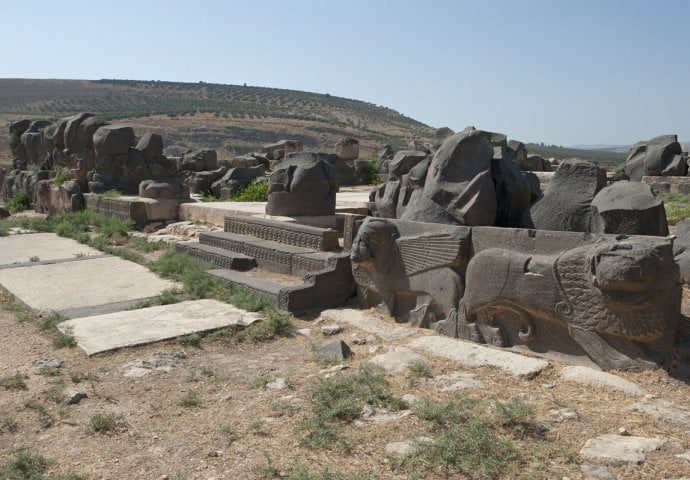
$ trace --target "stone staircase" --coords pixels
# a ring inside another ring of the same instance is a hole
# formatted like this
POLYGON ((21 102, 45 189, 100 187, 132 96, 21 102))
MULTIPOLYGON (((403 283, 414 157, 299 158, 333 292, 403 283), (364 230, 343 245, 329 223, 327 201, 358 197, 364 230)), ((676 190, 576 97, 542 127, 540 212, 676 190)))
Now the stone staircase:
POLYGON ((210 273, 268 298, 280 308, 295 314, 340 305, 349 299, 355 293, 355 284, 352 276, 349 252, 343 252, 339 245, 338 233, 334 230, 298 224, 245 216, 241 217, 225 217, 223 232, 212 232, 200 233, 198 241, 181 242, 176 245, 176 250, 214 265, 210 273))

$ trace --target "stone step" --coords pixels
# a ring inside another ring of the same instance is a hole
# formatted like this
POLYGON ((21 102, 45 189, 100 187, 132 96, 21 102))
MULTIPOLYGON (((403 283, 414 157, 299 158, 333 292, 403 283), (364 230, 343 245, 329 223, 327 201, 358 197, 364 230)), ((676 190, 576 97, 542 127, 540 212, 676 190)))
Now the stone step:
POLYGON ((252 276, 237 271, 225 269, 212 269, 207 273, 220 277, 234 285, 239 286, 268 299, 279 308, 287 310, 284 299, 281 303, 281 294, 287 287, 283 284, 265 279, 252 276))
POLYGON ((177 253, 185 253, 194 258, 211 263, 218 267, 227 269, 238 270, 248 270, 258 265, 254 258, 241 253, 233 252, 219 248, 201 244, 195 241, 190 241, 186 242, 176 242, 175 249, 177 253))
POLYGON ((298 247, 307 248, 319 251, 331 251, 339 249, 338 233, 336 230, 300 224, 246 216, 227 216, 224 221, 224 232, 252 236, 260 239, 298 247))
POLYGON ((253 236, 243 235, 226 232, 208 232, 199 234, 199 243, 205 245, 232 252, 240 253, 255 259, 258 265, 275 272, 296 275, 303 275, 308 272, 318 271, 326 268, 328 259, 334 255, 333 253, 320 252, 310 249, 259 239, 253 236))
POLYGON ((345 254, 331 255, 325 267, 318 271, 305 273, 302 284, 288 285, 234 270, 220 269, 209 270, 209 273, 225 279, 231 283, 245 288, 267 298, 279 308, 295 314, 299 314, 311 310, 327 308, 340 305, 348 300, 355 292, 355 285, 351 270, 349 255, 345 254))

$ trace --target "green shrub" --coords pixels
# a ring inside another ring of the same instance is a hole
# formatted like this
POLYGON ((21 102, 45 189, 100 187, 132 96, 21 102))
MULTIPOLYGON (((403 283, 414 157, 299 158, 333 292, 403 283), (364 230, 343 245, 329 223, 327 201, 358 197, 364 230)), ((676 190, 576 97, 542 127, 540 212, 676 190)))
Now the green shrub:
POLYGON ((15 374, 8 376, 0 377, 0 386, 7 390, 18 390, 27 388, 25 381, 28 377, 28 376, 19 372, 15 372, 15 374))
POLYGON ((358 418, 361 414, 362 408, 366 405, 372 405, 396 409, 402 406, 402 402, 394 397, 382 371, 370 365, 365 365, 360 367, 356 373, 339 375, 323 380, 311 388, 309 392, 311 409, 311 415, 304 418, 299 424, 302 444, 311 448, 342 448, 348 451, 352 445, 350 441, 342 435, 341 428, 358 418))
POLYGON ((120 428, 124 427, 125 423, 123 418, 121 415, 109 414, 94 414, 89 421, 89 430, 96 433, 108 433, 120 428))
POLYGON ((248 184, 245 188, 228 199, 228 201, 239 202, 268 202, 268 181, 259 181, 248 184))
POLYGON ((690 195, 677 193, 663 192, 658 192, 657 197, 663 201, 666 213, 667 221, 670 224, 675 224, 687 218, 690 218, 690 195))
POLYGON ((413 465, 428 467, 440 466, 453 468, 471 478, 499 478, 501 471, 518 458, 517 450, 510 439, 500 435, 496 428, 473 408, 478 404, 475 400, 463 398, 440 403, 428 401, 422 401, 415 404, 415 410, 419 417, 426 421, 434 440, 420 445, 405 461, 413 465))
POLYGON ((201 404, 200 391, 195 389, 191 389, 184 393, 180 399, 178 403, 180 406, 188 408, 193 407, 199 407, 201 404))
POLYGON ((10 145, 11 149, 15 148, 19 145, 20 141, 19 137, 15 131, 11 131, 8 135, 8 142, 10 145))
POLYGON ((29 196, 27 192, 22 190, 23 191, 18 191, 16 195, 6 202, 6 207, 11 213, 15 213, 23 211, 31 208, 31 201, 29 196))
POLYGON ((66 182, 71 180, 72 179, 70 173, 65 171, 61 171, 54 179, 52 179, 51 183, 55 186, 60 186, 66 182))

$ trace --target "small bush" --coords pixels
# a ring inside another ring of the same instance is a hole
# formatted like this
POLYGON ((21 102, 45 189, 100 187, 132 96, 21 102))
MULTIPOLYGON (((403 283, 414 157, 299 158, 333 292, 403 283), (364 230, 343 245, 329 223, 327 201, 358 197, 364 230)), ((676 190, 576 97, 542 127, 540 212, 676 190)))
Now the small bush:
POLYGON ((16 148, 19 144, 20 143, 20 139, 16 131, 11 131, 8 135, 8 142, 11 148, 12 149, 16 148))
POLYGON ((517 458, 517 451, 510 440, 499 435, 492 425, 473 409, 477 402, 469 399, 463 399, 439 403, 423 401, 416 404, 415 409, 420 418, 426 421, 430 428, 434 438, 433 442, 424 444, 424 448, 419 448, 405 460, 411 463, 428 467, 437 466, 452 467, 471 478, 497 478, 502 469, 517 458))
POLYGON ((18 390, 27 389, 27 384, 26 386, 25 380, 28 376, 19 372, 15 372, 15 374, 10 376, 0 377, 0 386, 7 390, 18 390))
POLYGON ((19 191, 16 195, 6 202, 6 207, 11 213, 15 213, 23 211, 31 208, 31 200, 27 192, 23 191, 19 191))
POLYGON ((69 373, 70 379, 74 384, 78 384, 85 381, 97 381, 98 377, 95 375, 88 372, 78 371, 70 371, 69 373))
POLYGON ((54 186, 60 186, 66 182, 72 180, 71 176, 69 172, 63 171, 58 174, 51 182, 54 186))
POLYGON ((273 380, 269 376, 263 375, 258 375, 260 376, 253 377, 248 383, 251 388, 257 388, 264 387, 273 380))
POLYGON ((196 348, 201 348, 201 344, 202 336, 197 333, 194 333, 178 337, 177 338, 177 342, 184 346, 192 346, 196 348))
POLYGON ((89 421, 89 431, 97 433, 108 433, 116 430, 116 429, 124 427, 124 420, 121 415, 109 414, 94 414, 89 421))
POLYGON ((396 409, 403 406, 401 401, 392 396, 390 389, 383 372, 369 365, 364 365, 354 374, 337 375, 321 381, 309 390, 311 415, 301 421, 298 428, 301 434, 301 440, 304 445, 311 448, 341 448, 348 451, 351 447, 351 442, 341 434, 341 427, 359 418, 363 407, 368 404, 396 409))
POLYGON ((228 199, 228 201, 239 202, 268 202, 268 181, 259 181, 257 182, 253 182, 249 184, 243 189, 228 199))
POLYGON ((41 427, 45 429, 50 427, 54 424, 54 420, 48 411, 46 407, 39 399, 35 397, 31 397, 23 402, 24 407, 27 409, 33 410, 38 416, 39 423, 41 427))
POLYGON ((9 480, 40 480, 45 478, 43 474, 48 469, 48 461, 45 457, 25 451, 16 452, 13 457, 4 462, 2 470, 2 478, 9 480))
POLYGON ((414 383, 421 379, 429 378, 433 377, 431 369, 427 363, 422 360, 415 360, 410 362, 407 366, 409 373, 410 382, 414 383))
POLYGON ((191 389, 184 393, 178 403, 181 406, 186 408, 195 407, 201 406, 200 391, 195 389, 191 389))
POLYGON ((17 421, 12 417, 6 416, 0 422, 0 432, 5 431, 9 432, 14 433, 19 429, 19 425, 17 421))

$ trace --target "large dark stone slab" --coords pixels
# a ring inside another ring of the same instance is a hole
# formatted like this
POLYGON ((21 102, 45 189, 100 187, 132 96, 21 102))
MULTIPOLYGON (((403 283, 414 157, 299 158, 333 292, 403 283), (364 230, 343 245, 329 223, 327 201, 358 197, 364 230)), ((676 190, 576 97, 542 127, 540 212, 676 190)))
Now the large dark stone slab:
POLYGON ((275 165, 269 180, 269 197, 265 212, 270 215, 289 216, 313 216, 334 215, 337 183, 333 167, 318 154, 312 153, 301 153, 290 156, 275 165))
POLYGON ((601 190, 595 197, 591 205, 591 232, 665 236, 669 233, 664 205, 662 201, 654 196, 650 186, 638 182, 619 181, 601 190))
POLYGON ((545 191, 544 196, 533 205, 523 222, 523 227, 547 230, 574 231, 590 232, 591 214, 591 203, 597 193, 606 186, 606 173, 604 169, 585 161, 573 159, 563 161, 559 166, 545 191))

